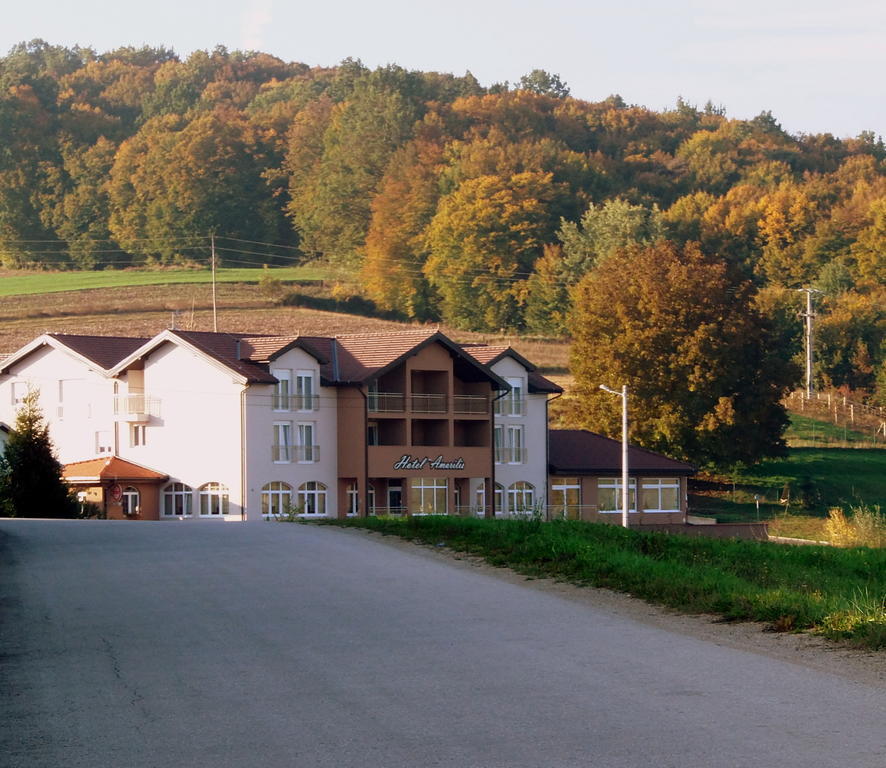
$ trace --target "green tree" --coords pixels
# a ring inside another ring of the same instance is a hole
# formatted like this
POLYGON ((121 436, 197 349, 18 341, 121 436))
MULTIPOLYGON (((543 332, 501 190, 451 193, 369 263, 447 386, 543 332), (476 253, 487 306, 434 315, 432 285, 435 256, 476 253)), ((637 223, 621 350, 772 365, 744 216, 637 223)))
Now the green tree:
POLYGON ((0 514, 11 517, 39 517, 64 518, 76 516, 76 505, 62 478, 62 467, 54 454, 53 446, 39 404, 39 391, 30 390, 17 414, 14 427, 8 438, 0 463, 0 514))
POLYGON ((740 461, 750 462, 784 451, 782 433, 788 421, 780 400, 798 374, 768 323, 754 308, 751 284, 734 280, 726 264, 704 256, 696 244, 678 245, 662 241, 646 247, 618 250, 603 259, 576 288, 571 365, 576 387, 570 417, 574 425, 617 435, 621 414, 608 395, 599 391, 600 384, 629 386, 632 440, 645 447, 705 465, 731 466, 740 461))
POLYGON ((534 69, 528 74, 521 77, 518 84, 519 90, 526 90, 538 94, 550 96, 556 98, 565 98, 569 96, 570 91, 566 83, 562 82, 558 74, 552 74, 542 69, 534 69))

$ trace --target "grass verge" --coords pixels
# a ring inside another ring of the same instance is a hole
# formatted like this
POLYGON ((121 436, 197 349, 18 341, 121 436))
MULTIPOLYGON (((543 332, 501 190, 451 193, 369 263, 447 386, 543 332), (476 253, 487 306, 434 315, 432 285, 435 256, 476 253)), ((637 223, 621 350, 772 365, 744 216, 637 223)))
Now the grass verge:
POLYGON ((871 649, 886 648, 886 550, 780 546, 773 543, 706 539, 625 530, 616 526, 571 522, 542 523, 536 520, 486 520, 442 517, 348 519, 327 524, 363 528, 480 555, 493 565, 506 566, 527 575, 549 577, 626 592, 646 600, 687 612, 717 614, 726 619, 766 622, 774 631, 809 630, 871 649))

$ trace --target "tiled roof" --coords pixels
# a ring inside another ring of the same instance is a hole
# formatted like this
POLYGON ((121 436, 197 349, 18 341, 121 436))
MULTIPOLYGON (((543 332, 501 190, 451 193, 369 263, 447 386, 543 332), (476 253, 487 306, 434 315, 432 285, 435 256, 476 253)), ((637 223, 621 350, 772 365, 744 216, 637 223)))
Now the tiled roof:
POLYGON ((362 334, 353 334, 338 336, 334 338, 337 369, 335 380, 343 383, 350 382, 360 382, 411 352, 416 347, 438 334, 436 330, 421 329, 421 330, 392 333, 362 334))
POLYGON ((95 363, 105 370, 109 369, 147 342, 146 338, 103 336, 95 336, 64 334, 46 334, 83 357, 95 363))
POLYGON ((477 344, 463 344, 462 349, 483 365, 492 365, 504 356, 511 356, 527 369, 528 375, 528 389, 530 393, 563 393, 563 388, 536 372, 536 367, 510 346, 477 344))
POLYGON ((116 456, 112 456, 71 463, 64 465, 62 474, 64 478, 72 482, 87 482, 91 480, 97 482, 104 480, 124 481, 131 480, 146 480, 163 481, 168 479, 168 475, 160 473, 116 456))
MULTIPOLYGON (((235 334, 176 330, 171 332, 207 355, 222 363, 237 373, 243 376, 251 383, 276 383, 277 379, 260 365, 243 358, 244 352, 249 353, 253 347, 249 344, 240 343, 245 339, 250 339, 254 341, 261 337, 253 337, 242 334, 235 334)), ((279 340, 286 337, 275 337, 279 340)))
POLYGON ((528 372, 528 389, 530 393, 561 393, 564 391, 562 387, 534 371, 528 372))
MULTIPOLYGON (((593 474, 616 475, 621 471, 621 442, 585 430, 549 430, 549 469, 552 474, 565 475, 589 475, 593 474)), ((631 475, 650 474, 691 475, 696 470, 690 465, 629 444, 628 455, 629 471, 631 475)))

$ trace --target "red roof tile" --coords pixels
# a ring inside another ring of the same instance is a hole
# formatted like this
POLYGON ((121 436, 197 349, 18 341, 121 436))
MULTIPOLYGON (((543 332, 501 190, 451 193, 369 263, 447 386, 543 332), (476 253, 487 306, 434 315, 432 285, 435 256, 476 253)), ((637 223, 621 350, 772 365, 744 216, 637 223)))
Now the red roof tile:
POLYGON ((112 456, 71 463, 64 465, 62 474, 64 478, 72 482, 78 482, 112 480, 119 481, 134 480, 142 480, 165 481, 169 476, 117 457, 112 456))

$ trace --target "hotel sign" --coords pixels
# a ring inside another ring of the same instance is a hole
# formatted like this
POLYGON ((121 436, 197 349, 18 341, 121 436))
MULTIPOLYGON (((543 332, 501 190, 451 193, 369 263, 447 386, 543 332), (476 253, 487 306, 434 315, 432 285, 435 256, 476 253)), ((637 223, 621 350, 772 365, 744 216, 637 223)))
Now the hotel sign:
POLYGON ((465 463, 463 458, 459 457, 449 460, 440 455, 433 459, 427 456, 419 458, 406 454, 393 464, 393 470, 401 470, 414 471, 428 469, 440 471, 453 470, 465 470, 465 463))

